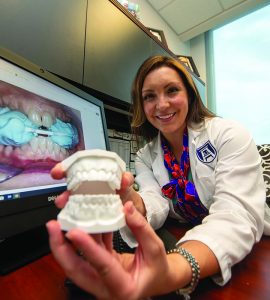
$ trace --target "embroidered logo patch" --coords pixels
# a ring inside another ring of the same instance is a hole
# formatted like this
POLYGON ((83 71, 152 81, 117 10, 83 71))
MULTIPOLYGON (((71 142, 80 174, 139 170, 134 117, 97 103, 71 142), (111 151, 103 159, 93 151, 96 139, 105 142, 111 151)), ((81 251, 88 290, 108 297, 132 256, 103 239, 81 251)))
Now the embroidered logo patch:
POLYGON ((217 154, 217 152, 213 145, 212 145, 210 141, 208 141, 196 150, 196 154, 199 160, 204 163, 210 163, 216 158, 217 154))

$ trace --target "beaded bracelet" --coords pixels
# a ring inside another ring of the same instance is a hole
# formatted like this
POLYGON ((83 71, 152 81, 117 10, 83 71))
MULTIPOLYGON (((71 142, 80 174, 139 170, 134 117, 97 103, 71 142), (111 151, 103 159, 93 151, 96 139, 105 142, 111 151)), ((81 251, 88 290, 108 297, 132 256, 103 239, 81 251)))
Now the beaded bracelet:
POLYGON ((181 295, 184 296, 185 299, 190 299, 189 294, 191 294, 195 289, 199 281, 200 277, 200 268, 198 263, 192 255, 192 254, 185 249, 180 247, 179 248, 175 248, 168 251, 167 250, 167 254, 177 253, 183 256, 189 263, 191 267, 192 273, 192 277, 191 281, 189 285, 183 288, 177 289, 176 292, 177 295, 181 295))

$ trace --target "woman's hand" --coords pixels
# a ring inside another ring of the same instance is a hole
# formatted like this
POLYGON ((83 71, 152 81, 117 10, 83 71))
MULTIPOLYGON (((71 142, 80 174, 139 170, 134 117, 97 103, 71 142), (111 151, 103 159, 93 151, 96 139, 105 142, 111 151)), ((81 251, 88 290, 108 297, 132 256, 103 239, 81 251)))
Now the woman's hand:
POLYGON ((112 234, 102 234, 102 240, 96 241, 94 235, 89 235, 77 229, 70 231, 64 235, 61 231, 59 224, 55 221, 50 221, 47 225, 51 249, 55 258, 62 267, 70 279, 81 288, 94 295, 99 299, 109 299, 126 300, 141 299, 148 296, 168 292, 168 280, 169 264, 167 260, 167 256, 162 242, 158 237, 142 215, 136 210, 131 201, 125 203, 124 208, 127 224, 133 233, 137 240, 139 245, 134 254, 117 254, 112 247, 112 234), (78 250, 83 253, 83 257, 77 255, 78 250))
MULTIPOLYGON (((51 176, 55 179, 63 179, 66 175, 62 167, 61 163, 57 163, 52 169, 51 172, 51 176)), ((69 191, 65 191, 56 198, 55 203, 58 208, 63 208, 67 202, 68 201, 69 193, 70 195, 69 191)))
MULTIPOLYGON (((136 196, 143 203, 139 195, 133 188, 134 179, 131 173, 127 172, 123 174, 120 190, 118 192, 124 203, 124 211, 126 218, 126 223, 133 233, 139 245, 136 250, 135 254, 118 254, 113 250, 112 233, 98 234, 89 235, 77 229, 70 231, 64 235, 57 221, 50 221, 47 225, 51 249, 55 258, 62 267, 70 279, 81 288, 94 295, 99 299, 135 300, 155 295, 167 293, 178 287, 181 281, 185 286, 188 282, 185 278, 186 270, 185 265, 187 262, 182 260, 179 254, 167 256, 162 242, 143 216, 138 211, 134 206, 136 202, 136 196), (83 253, 83 257, 78 255, 78 252, 83 253), (131 201, 127 201, 129 197, 131 201)), ((58 179, 66 177, 60 162, 52 169, 51 174, 53 178, 58 179)), ((67 191, 57 197, 56 204, 59 208, 63 208, 68 200, 69 192, 67 191)))
POLYGON ((124 172, 122 177, 121 186, 119 190, 117 192, 122 200, 123 204, 128 201, 132 201, 137 210, 144 216, 146 216, 146 209, 143 201, 140 195, 134 190, 133 186, 134 182, 134 178, 131 172, 124 172))
POLYGON ((122 176, 121 185, 120 189, 118 190, 117 191, 123 203, 124 203, 129 200, 130 201, 132 201, 131 196, 132 196, 134 180, 134 176, 129 172, 124 172, 122 176))

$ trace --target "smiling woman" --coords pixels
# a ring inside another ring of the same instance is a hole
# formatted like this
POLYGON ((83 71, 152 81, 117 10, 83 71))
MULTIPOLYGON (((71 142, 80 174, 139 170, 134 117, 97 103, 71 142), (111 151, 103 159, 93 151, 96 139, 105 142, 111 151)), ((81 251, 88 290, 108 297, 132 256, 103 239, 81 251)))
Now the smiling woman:
MULTIPOLYGON (((120 188, 117 192, 123 203, 123 209, 127 226, 120 228, 120 234, 129 247, 137 247, 135 253, 123 253, 119 254, 112 250, 112 234, 104 231, 99 235, 90 235, 76 229, 70 231, 63 236, 58 222, 52 221, 47 224, 52 252, 73 282, 100 299, 142 299, 152 296, 165 294, 174 290, 189 299, 189 294, 195 290, 200 278, 211 276, 217 284, 224 285, 231 279, 232 266, 249 254, 254 244, 260 240, 263 232, 270 234, 270 217, 266 213, 265 189, 259 154, 251 137, 245 128, 236 122, 217 117, 205 107, 190 74, 178 59, 159 55, 150 57, 144 61, 137 72, 132 86, 133 116, 131 127, 135 135, 143 136, 148 142, 137 152, 135 161, 137 192, 133 188, 134 179, 131 173, 123 172, 120 188), (155 231, 163 226, 168 217, 176 219, 180 227, 182 223, 188 223, 193 226, 172 248, 167 250, 155 231), (76 254, 78 249, 84 253, 83 259, 76 254), (245 184, 240 184, 244 176, 245 184)), ((58 207, 63 207, 73 200, 65 192, 57 200, 58 207)), ((64 167, 61 162, 52 174, 58 178, 64 176, 64 167)))
POLYGON ((238 120, 247 127, 254 137, 256 144, 270 144, 270 139, 269 133, 270 123, 269 113, 270 107, 269 89, 270 75, 270 59, 269 55, 270 43, 269 35, 270 25, 270 5, 265 7, 231 23, 213 31, 216 91, 216 110, 217 114, 227 118, 238 120))

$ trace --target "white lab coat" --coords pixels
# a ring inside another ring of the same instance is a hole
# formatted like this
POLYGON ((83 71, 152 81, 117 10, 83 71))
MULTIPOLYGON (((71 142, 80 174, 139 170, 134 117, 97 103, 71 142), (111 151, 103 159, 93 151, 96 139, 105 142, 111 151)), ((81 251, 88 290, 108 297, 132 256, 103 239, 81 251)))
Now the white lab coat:
MULTIPOLYGON (((236 122, 217 117, 207 120, 201 124, 188 127, 190 163, 193 181, 196 187, 200 200, 209 210, 209 215, 205 217, 201 225, 196 226, 187 232, 184 237, 179 240, 178 245, 188 240, 197 240, 203 242, 213 251, 220 265, 221 274, 213 278, 217 284, 223 285, 230 279, 232 266, 243 259, 251 250, 254 243, 259 241, 263 233, 270 234, 270 211, 265 202, 266 198, 266 190, 262 174, 261 159, 255 144, 246 129, 236 122), (268 210, 267 215, 264 210, 268 210)), ((164 223, 168 214, 181 222, 185 221, 175 213, 171 201, 162 195, 161 187, 169 182, 169 176, 164 164, 163 152, 160 141, 160 135, 155 139, 138 152, 135 164, 136 172, 136 180, 140 189, 139 193, 144 201, 147 212, 147 219, 154 229, 160 228, 164 223)), ((121 230, 122 238, 131 246, 136 246, 136 242, 127 228, 121 230)))

